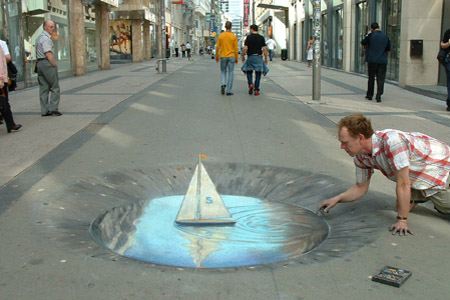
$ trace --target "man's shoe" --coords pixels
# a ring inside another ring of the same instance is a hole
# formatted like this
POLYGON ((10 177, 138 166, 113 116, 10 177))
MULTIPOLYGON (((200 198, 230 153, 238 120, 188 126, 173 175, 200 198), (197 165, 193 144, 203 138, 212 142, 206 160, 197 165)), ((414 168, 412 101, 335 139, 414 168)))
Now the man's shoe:
POLYGON ((42 117, 49 116, 53 115, 52 114, 51 112, 48 112, 44 114, 41 114, 42 117))
POLYGON ((450 106, 448 106, 446 110, 449 111, 450 111, 450 106))
POLYGON ((249 84, 248 87, 248 92, 251 96, 253 93, 253 87, 254 89, 253 84, 249 84))
POLYGON ((231 92, 228 92, 227 91, 226 96, 230 96, 235 95, 231 92))
POLYGON ((225 91, 226 85, 221 85, 221 94, 224 95, 225 95, 225 91))
POLYGON ((22 125, 20 124, 15 124, 13 127, 8 129, 7 132, 10 133, 13 131, 17 131, 21 129, 22 127, 22 125))
POLYGON ((376 100, 378 103, 381 102, 381 97, 380 96, 376 96, 376 100))
POLYGON ((260 91, 259 90, 255 90, 254 94, 255 96, 259 96, 260 95, 260 91))
POLYGON ((370 100, 372 100, 372 96, 366 96, 365 99, 370 100))
POLYGON ((57 111, 53 111, 52 110, 51 115, 56 116, 60 116, 63 114, 61 112, 57 111))

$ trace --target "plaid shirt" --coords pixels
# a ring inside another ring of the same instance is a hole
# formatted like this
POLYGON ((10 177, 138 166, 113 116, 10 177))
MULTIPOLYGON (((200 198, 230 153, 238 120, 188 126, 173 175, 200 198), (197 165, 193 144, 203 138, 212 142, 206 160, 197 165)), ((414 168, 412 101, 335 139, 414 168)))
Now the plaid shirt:
POLYGON ((411 183, 413 189, 424 191, 426 197, 431 196, 438 191, 446 188, 446 183, 450 170, 450 146, 422 133, 415 132, 409 133, 391 129, 387 129, 382 131, 376 131, 372 136, 372 154, 359 154, 355 156, 354 161, 356 168, 356 179, 357 183, 367 182, 371 177, 375 169, 379 169, 382 173, 392 181, 396 181, 396 172, 406 167, 409 167, 409 176, 411 183))

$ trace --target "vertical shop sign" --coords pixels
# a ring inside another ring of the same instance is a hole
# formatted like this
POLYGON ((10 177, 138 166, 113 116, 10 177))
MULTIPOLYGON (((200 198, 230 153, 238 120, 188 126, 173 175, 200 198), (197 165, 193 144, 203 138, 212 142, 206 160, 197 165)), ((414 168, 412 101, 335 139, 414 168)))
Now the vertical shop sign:
POLYGON ((243 26, 245 27, 249 26, 249 10, 250 0, 244 0, 243 13, 243 26))

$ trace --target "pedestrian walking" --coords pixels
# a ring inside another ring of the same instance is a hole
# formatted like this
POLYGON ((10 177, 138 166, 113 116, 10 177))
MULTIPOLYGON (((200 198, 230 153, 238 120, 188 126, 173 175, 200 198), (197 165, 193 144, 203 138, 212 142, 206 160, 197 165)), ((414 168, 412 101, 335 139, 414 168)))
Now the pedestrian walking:
POLYGON ((7 131, 9 133, 20 130, 23 126, 20 124, 15 123, 9 102, 8 85, 8 79, 7 56, 10 61, 11 57, 9 51, 5 43, 1 43, 0 52, 0 109, 2 116, 3 116, 7 131), (3 50, 4 46, 5 47, 7 55, 3 50))
POLYGON ((245 61, 243 65, 240 69, 247 75, 248 89, 248 93, 256 96, 260 95, 260 82, 262 74, 266 75, 269 70, 267 66, 267 47, 265 42, 264 37, 258 34, 258 26, 254 24, 250 26, 250 33, 245 40, 245 44, 242 55, 242 60, 245 61), (253 72, 255 72, 255 80, 253 83, 253 72), (248 58, 245 60, 245 56, 248 58))
POLYGON ((234 75, 234 68, 238 61, 238 42, 237 38, 235 34, 231 32, 232 27, 232 23, 228 20, 225 24, 226 31, 222 32, 219 36, 216 45, 216 57, 215 57, 217 64, 220 59, 221 83, 221 95, 225 94, 229 96, 233 95, 232 91, 234 75))
POLYGON ((338 203, 357 201, 368 191, 371 178, 375 168, 379 170, 389 179, 396 182, 397 208, 397 222, 390 227, 393 234, 397 233, 402 234, 411 233, 408 226, 408 215, 411 209, 415 207, 416 203, 431 201, 438 212, 444 214, 450 214, 450 146, 427 135, 417 132, 407 132, 391 129, 373 131, 370 120, 361 114, 355 114, 342 118, 338 124, 338 135, 341 146, 353 159, 356 170, 356 183, 346 191, 321 203, 321 209, 327 212, 338 203))
POLYGON ((273 39, 269 37, 269 39, 267 39, 266 44, 269 54, 269 60, 272 61, 274 56, 274 51, 276 48, 276 43, 273 39))
POLYGON ((55 32, 55 23, 50 20, 45 20, 43 26, 44 31, 40 34, 36 40, 36 47, 37 69, 39 88, 41 111, 42 116, 60 116, 63 114, 59 111, 60 93, 59 80, 58 76, 57 61, 54 51, 54 45, 51 37, 55 32))
POLYGON ((175 46, 174 44, 175 48, 175 55, 178 59, 179 55, 179 48, 178 43, 179 42, 175 41, 175 46))
POLYGON ((440 44, 441 48, 445 49, 446 55, 444 61, 444 65, 446 73, 447 83, 447 98, 446 102, 447 106, 447 111, 450 111, 450 29, 447 29, 444 35, 440 44))
POLYGON ((377 85, 377 89, 376 98, 377 102, 381 102, 381 96, 384 91, 384 85, 387 68, 387 54, 391 47, 389 38, 380 30, 378 23, 375 22, 371 24, 371 32, 363 39, 361 43, 366 49, 366 61, 368 64, 368 86, 366 95, 366 99, 372 100, 374 92, 374 83, 376 77, 377 85))
POLYGON ((313 56, 314 40, 314 37, 312 36, 310 36, 308 42, 307 41, 306 58, 308 63, 308 67, 310 67, 312 66, 313 56))
POLYGON ((186 47, 184 43, 180 45, 181 50, 182 54, 182 58, 186 56, 185 52, 186 54, 186 47))
POLYGON ((191 51, 192 47, 190 43, 188 42, 186 42, 186 47, 185 45, 188 60, 192 59, 191 58, 191 51))

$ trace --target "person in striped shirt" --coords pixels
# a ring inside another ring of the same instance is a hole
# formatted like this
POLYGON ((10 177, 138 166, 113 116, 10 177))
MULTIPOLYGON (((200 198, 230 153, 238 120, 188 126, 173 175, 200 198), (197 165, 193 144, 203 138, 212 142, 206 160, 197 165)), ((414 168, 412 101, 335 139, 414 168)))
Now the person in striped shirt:
POLYGON ((392 129, 387 129, 380 131, 373 131, 370 120, 361 114, 353 114, 341 119, 338 125, 338 134, 342 149, 348 153, 353 158, 356 169, 356 183, 346 191, 321 203, 320 208, 326 213, 338 203, 355 201, 361 198, 368 190, 371 177, 375 169, 379 170, 389 179, 396 182, 397 212, 397 220, 390 228, 393 234, 401 234, 412 233, 408 226, 408 213, 418 203, 432 201, 436 210, 443 214, 450 214, 450 146, 430 136, 417 132, 404 132, 392 129))

